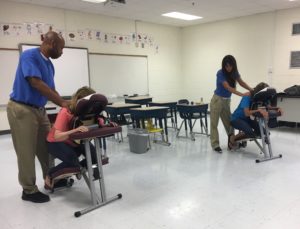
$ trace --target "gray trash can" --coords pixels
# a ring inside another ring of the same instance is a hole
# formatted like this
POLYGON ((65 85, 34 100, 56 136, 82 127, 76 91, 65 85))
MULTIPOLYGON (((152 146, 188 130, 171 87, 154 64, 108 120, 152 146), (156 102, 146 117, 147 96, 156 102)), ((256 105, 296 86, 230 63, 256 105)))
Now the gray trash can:
POLYGON ((147 152, 149 149, 149 134, 147 130, 143 129, 139 129, 135 128, 137 129, 132 129, 128 130, 129 146, 131 152, 140 154, 143 153, 147 152))

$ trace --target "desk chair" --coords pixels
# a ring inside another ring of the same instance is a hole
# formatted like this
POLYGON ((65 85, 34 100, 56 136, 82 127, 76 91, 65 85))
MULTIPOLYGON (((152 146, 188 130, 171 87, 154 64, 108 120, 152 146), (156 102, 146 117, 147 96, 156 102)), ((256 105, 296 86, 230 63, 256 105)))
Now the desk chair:
POLYGON ((162 128, 157 127, 157 125, 153 125, 153 122, 151 118, 149 118, 145 120, 145 127, 147 130, 149 134, 149 147, 151 150, 151 145, 150 134, 153 134, 153 142, 156 143, 157 141, 156 137, 156 133, 162 134, 161 135, 161 136, 164 142, 164 129, 162 128))
POLYGON ((178 104, 189 104, 189 100, 185 99, 180 99, 179 101, 178 99, 178 104))
POLYGON ((177 110, 179 113, 180 117, 182 120, 181 124, 177 132, 176 137, 182 137, 179 134, 184 123, 185 129, 186 137, 188 137, 188 130, 187 126, 189 126, 191 140, 195 141, 195 134, 203 134, 207 136, 209 136, 208 132, 207 121, 207 116, 208 104, 196 105, 190 105, 186 103, 177 104, 177 110), (194 132, 193 129, 197 120, 199 120, 200 124, 201 132, 194 132), (203 121, 204 118, 204 123, 203 121))
MULTIPOLYGON (((176 127, 177 133, 176 137, 179 137, 179 133, 182 127, 182 126, 184 122, 185 126, 186 137, 188 137, 187 128, 187 123, 182 121, 179 129, 177 128, 176 127)), ((189 100, 185 99, 180 99, 177 104, 181 105, 185 104, 187 105, 189 104, 189 100)), ((184 120, 183 116, 180 115, 181 119, 184 120)), ((178 113, 177 107, 176 110, 178 113)), ((175 115, 177 115, 176 113, 175 115)))
MULTIPOLYGON (((106 145, 105 138, 113 135, 113 134, 121 132, 121 127, 112 125, 99 128, 99 115, 105 108, 107 104, 107 98, 100 94, 93 94, 78 101, 76 108, 76 117, 73 122, 73 126, 74 128, 80 125, 85 125, 89 127, 89 132, 77 132, 69 136, 75 141, 77 140, 82 141, 85 147, 86 164, 86 168, 84 167, 80 168, 80 173, 83 177, 90 191, 92 203, 90 207, 74 213, 75 217, 78 217, 89 212, 107 204, 115 200, 122 198, 122 194, 120 193, 113 197, 107 199, 104 181, 104 177, 102 165, 108 164, 109 160, 106 153, 106 145), (95 146, 96 152, 96 164, 92 165, 90 142, 93 141, 95 146), (94 181, 93 174, 93 167, 97 170, 99 175, 99 179, 94 181), (99 187, 101 196, 99 197, 96 193, 95 182, 99 181, 99 187)), ((79 173, 76 173, 78 178, 79 173)))
POLYGON ((279 108, 275 107, 277 99, 276 96, 276 90, 273 88, 267 88, 261 91, 260 91, 253 96, 253 100, 251 105, 251 109, 254 110, 258 109, 258 107, 267 109, 269 116, 267 120, 258 112, 253 115, 255 119, 259 123, 260 136, 255 137, 255 138, 248 136, 242 139, 236 139, 237 143, 248 141, 254 141, 259 148, 264 157, 256 159, 256 163, 262 162, 279 158, 282 158, 282 155, 280 154, 276 156, 273 155, 270 136, 270 128, 274 128, 277 127, 277 117, 281 116, 281 113, 279 112, 279 108), (267 106, 272 104, 272 107, 267 106), (259 139, 261 142, 260 144, 259 139))
POLYGON ((166 120, 168 107, 158 106, 152 106, 148 107, 138 108, 133 108, 131 109, 131 113, 133 121, 133 124, 134 128, 141 128, 146 129, 146 124, 148 125, 148 129, 152 130, 154 132, 160 132, 161 134, 161 141, 154 139, 155 144, 156 143, 160 143, 164 145, 170 146, 170 143, 168 139, 167 121, 166 120), (159 128, 153 126, 152 119, 158 120, 159 128), (145 121, 148 120, 147 122, 145 121))

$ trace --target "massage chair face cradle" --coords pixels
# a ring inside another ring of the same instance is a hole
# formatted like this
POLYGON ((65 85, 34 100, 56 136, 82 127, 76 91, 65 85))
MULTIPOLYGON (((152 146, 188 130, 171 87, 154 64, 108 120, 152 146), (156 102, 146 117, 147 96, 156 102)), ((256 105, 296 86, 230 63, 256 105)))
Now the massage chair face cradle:
POLYGON ((281 114, 280 110, 277 106, 277 101, 276 90, 273 88, 265 88, 254 95, 252 100, 251 109, 250 107, 251 110, 264 109, 268 112, 268 117, 266 118, 263 117, 261 113, 259 112, 254 113, 253 116, 257 120, 264 118, 266 122, 267 122, 269 128, 273 128, 277 126, 277 117, 281 116, 281 114))

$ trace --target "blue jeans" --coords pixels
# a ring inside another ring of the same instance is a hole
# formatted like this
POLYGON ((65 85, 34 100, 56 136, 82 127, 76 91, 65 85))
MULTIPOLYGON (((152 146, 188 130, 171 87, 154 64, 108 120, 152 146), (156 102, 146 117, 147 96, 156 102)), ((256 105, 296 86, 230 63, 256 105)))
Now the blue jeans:
POLYGON ((255 120, 251 120, 250 118, 247 120, 242 119, 238 119, 231 121, 232 128, 233 127, 243 132, 244 132, 247 137, 254 138, 261 135, 260 132, 260 130, 258 122, 255 120))
MULTIPOLYGON (((87 166, 85 160, 82 160, 85 162, 81 163, 80 164, 78 158, 81 154, 85 156, 85 148, 84 144, 80 144, 79 146, 75 147, 73 147, 63 142, 47 142, 48 149, 49 153, 55 157, 56 158, 60 159, 62 162, 56 166, 51 168, 48 173, 51 178, 51 175, 60 170, 64 168, 73 167, 87 166)), ((97 161, 96 156, 96 151, 94 146, 90 143, 90 147, 91 153, 92 162, 94 165, 97 161)))

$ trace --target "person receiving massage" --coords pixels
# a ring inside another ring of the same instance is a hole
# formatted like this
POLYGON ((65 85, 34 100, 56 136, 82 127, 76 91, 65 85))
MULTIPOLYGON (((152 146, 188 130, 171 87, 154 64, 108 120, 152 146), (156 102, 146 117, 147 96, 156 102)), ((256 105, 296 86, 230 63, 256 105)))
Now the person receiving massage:
MULTIPOLYGON (((95 93, 95 91, 88 87, 83 87, 77 90, 77 91, 72 97, 70 105, 66 109, 65 107, 60 110, 56 118, 56 120, 47 137, 47 144, 49 153, 56 158, 60 159, 62 162, 56 166, 49 169, 48 174, 45 180, 45 189, 49 190, 53 188, 53 178, 59 173, 63 173, 66 168, 69 172, 71 168, 72 172, 80 172, 80 166, 86 166, 86 162, 85 159, 79 162, 78 157, 81 155, 85 155, 85 149, 84 144, 77 144, 68 137, 73 133, 78 132, 86 132, 90 129, 83 125, 78 127, 74 129, 71 129, 71 123, 73 119, 77 103, 79 100, 87 96, 95 93)), ((96 163, 96 154, 95 147, 90 143, 92 163, 96 163)), ((96 168, 94 171, 94 177, 96 180, 99 176, 98 170, 96 168)))
MULTIPOLYGON (((256 136, 260 136, 260 130, 258 122, 254 119, 251 119, 251 116, 255 113, 259 112, 264 118, 268 118, 268 112, 265 110, 267 109, 259 108, 255 110, 250 110, 250 108, 252 101, 253 96, 260 91, 269 86, 268 85, 267 83, 261 82, 255 87, 253 91, 249 92, 248 93, 247 95, 243 96, 237 108, 233 113, 231 117, 231 124, 234 129, 237 129, 241 131, 236 135, 231 135, 229 138, 228 143, 228 147, 231 151, 231 149, 235 149, 237 146, 236 142, 237 140, 241 140, 247 138, 255 138, 256 136)), ((281 112, 280 108, 279 111, 281 112)))

